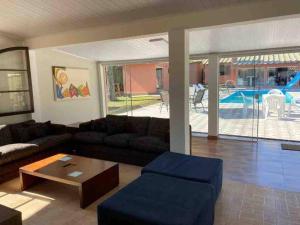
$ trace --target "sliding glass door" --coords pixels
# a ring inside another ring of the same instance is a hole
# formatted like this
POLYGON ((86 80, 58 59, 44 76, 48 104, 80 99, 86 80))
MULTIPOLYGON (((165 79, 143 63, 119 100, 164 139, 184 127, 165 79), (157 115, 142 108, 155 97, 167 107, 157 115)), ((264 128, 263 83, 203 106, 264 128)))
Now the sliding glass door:
POLYGON ((263 54, 244 56, 220 58, 219 91, 220 102, 219 107, 219 130, 220 134, 255 138, 261 138, 296 141, 300 141, 300 83, 300 53, 278 53, 274 54, 263 54))
POLYGON ((134 64, 110 65, 105 66, 106 93, 107 105, 107 110, 108 114, 139 116, 147 116, 165 118, 169 118, 169 66, 167 62, 150 62, 152 63, 134 64))
POLYGON ((259 103, 261 71, 256 66, 255 56, 242 56, 240 57, 232 57, 220 58, 219 73, 219 133, 222 135, 228 135, 244 137, 257 138, 258 124, 261 111, 259 103))

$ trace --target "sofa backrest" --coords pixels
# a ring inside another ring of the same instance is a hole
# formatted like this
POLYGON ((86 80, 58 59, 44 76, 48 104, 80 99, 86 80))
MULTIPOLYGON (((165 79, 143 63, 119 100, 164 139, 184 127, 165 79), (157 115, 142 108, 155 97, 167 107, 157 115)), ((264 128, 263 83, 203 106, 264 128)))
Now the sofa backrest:
POLYGON ((106 132, 110 135, 121 133, 136 133, 142 136, 146 136, 146 135, 158 137, 168 142, 169 142, 169 138, 170 134, 169 132, 170 128, 169 123, 169 119, 150 117, 139 117, 119 115, 107 115, 107 117, 79 124, 79 131, 87 131, 106 132))
POLYGON ((131 133, 136 133, 142 136, 143 136, 147 135, 150 119, 150 117, 138 117, 128 116, 127 121, 126 128, 126 132, 131 133))
POLYGON ((165 141, 169 141, 170 131, 169 119, 167 119, 151 117, 149 124, 148 130, 148 134, 149 136, 153 136, 158 137, 165 140, 165 141))
POLYGON ((127 124, 128 118, 128 116, 119 115, 121 116, 113 115, 107 115, 106 117, 107 133, 110 135, 121 133, 126 133, 127 124))
POLYGON ((10 129, 13 140, 14 143, 22 141, 23 138, 28 135, 28 133, 23 131, 22 129, 32 125, 35 124, 35 120, 29 120, 20 123, 10 124, 8 126, 10 129))

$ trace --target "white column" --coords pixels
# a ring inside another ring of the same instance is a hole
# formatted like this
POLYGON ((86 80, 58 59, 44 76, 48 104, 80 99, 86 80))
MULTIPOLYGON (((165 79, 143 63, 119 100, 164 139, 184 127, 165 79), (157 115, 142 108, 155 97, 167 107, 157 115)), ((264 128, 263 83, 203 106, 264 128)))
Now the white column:
POLYGON ((99 91, 100 109, 100 117, 102 118, 106 116, 107 112, 107 105, 106 92, 105 75, 105 70, 104 72, 105 67, 100 63, 97 63, 97 69, 99 82, 98 83, 99 91))
POLYGON ((172 152, 174 152, 186 154, 190 154, 190 144, 189 121, 189 53, 189 40, 188 31, 181 29, 178 29, 169 31, 169 55, 170 91, 169 89, 170 97, 170 148, 172 152))
POLYGON ((214 138, 218 137, 219 131, 219 88, 218 84, 219 74, 219 58, 217 54, 212 54, 207 58, 209 59, 208 72, 208 137, 210 138, 214 138))

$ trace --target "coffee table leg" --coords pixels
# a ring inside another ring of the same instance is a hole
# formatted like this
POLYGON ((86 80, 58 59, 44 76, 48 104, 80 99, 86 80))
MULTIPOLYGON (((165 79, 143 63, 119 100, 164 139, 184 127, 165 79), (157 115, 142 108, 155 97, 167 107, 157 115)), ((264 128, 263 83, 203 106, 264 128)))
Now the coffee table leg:
POLYGON ((37 182, 38 184, 41 180, 41 178, 34 176, 21 172, 20 171, 20 176, 21 190, 23 191, 36 184, 37 182))
POLYGON ((89 205, 119 185, 119 166, 118 164, 113 167, 83 183, 81 185, 79 188, 80 202, 80 207, 83 208, 87 207, 89 205))

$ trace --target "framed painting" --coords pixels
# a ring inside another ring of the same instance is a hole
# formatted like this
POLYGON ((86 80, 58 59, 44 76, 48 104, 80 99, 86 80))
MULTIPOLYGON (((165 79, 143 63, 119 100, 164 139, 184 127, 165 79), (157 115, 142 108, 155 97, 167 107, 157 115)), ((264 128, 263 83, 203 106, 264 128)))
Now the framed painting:
POLYGON ((52 67, 54 86, 54 90, 55 100, 57 101, 72 100, 85 99, 90 97, 91 96, 90 91, 90 77, 89 70, 84 68, 76 68, 62 67, 54 66, 52 67))

